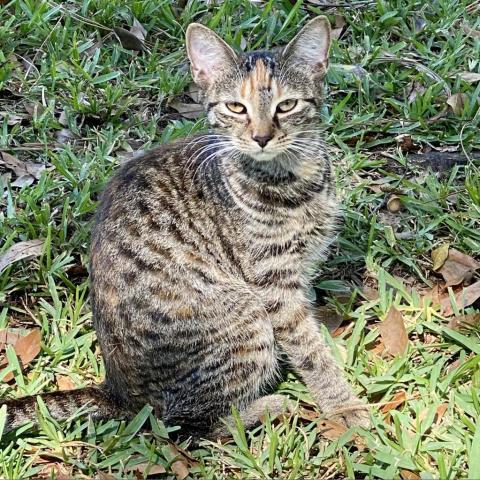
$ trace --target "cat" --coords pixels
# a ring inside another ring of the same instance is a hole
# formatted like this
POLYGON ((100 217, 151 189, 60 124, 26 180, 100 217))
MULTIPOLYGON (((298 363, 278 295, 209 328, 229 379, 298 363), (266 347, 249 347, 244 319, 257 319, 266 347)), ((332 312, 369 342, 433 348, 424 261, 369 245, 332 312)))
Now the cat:
MULTIPOLYGON (((330 164, 319 129, 318 111, 330 46, 330 24, 322 15, 309 21, 284 49, 237 53, 210 29, 192 22, 186 31, 186 45, 194 81, 200 87, 211 132, 164 145, 122 165, 106 187, 97 212, 91 240, 91 301, 94 325, 105 363, 106 377, 102 385, 66 392, 43 393, 42 397, 53 418, 67 418, 82 405, 90 405, 96 418, 126 418, 148 403, 167 425, 179 425, 185 434, 212 438, 226 433, 235 406, 247 429, 257 424, 266 410, 275 415, 289 408, 288 399, 272 391, 279 380, 280 357, 287 357, 289 364, 302 378, 321 410, 349 426, 369 424, 368 409, 351 391, 320 333, 307 296, 309 282, 334 233, 338 212, 330 164)), ((35 397, 7 401, 9 429, 35 419, 35 397)))

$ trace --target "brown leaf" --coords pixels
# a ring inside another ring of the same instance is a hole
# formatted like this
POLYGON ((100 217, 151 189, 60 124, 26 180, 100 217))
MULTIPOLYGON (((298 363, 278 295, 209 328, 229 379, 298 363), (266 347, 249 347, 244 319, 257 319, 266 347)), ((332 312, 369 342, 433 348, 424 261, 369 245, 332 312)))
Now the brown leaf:
POLYGON ((18 341, 21 336, 18 332, 13 332, 7 329, 2 329, 4 330, 0 330, 0 351, 4 349, 7 345, 14 345, 18 341))
POLYGON ((145 50, 145 46, 143 40, 139 38, 133 33, 120 27, 115 27, 114 31, 121 44, 125 49, 137 51, 141 52, 141 51, 145 50))
POLYGON ((474 271, 480 268, 480 263, 471 257, 455 249, 449 249, 448 256, 441 268, 438 271, 443 277, 446 282, 446 286, 452 286, 457 285, 465 281, 469 281, 473 278, 474 271))
POLYGON ((378 324, 378 328, 387 352, 392 355, 400 355, 405 353, 408 345, 408 336, 406 331, 402 314, 395 307, 391 307, 387 315, 387 318, 382 323, 378 324))
POLYGON ((174 462, 173 462, 171 466, 171 470, 175 473, 177 480, 184 480, 189 474, 188 464, 183 460, 178 460, 174 462))
POLYGON ((196 119, 205 111, 200 104, 192 103, 185 103, 175 100, 173 100, 167 105, 172 108, 181 114, 184 118, 191 119, 196 119))
POLYGON ((380 409, 382 413, 387 413, 391 410, 394 409, 406 402, 406 394, 405 390, 401 390, 394 395, 392 400, 383 405, 380 409))
POLYGON ((444 403, 443 403, 439 405, 436 410, 436 416, 435 421, 436 425, 439 425, 441 422, 444 415, 448 408, 448 404, 444 403))
POLYGON ((70 377, 58 374, 55 375, 57 386, 58 386, 58 390, 63 391, 68 390, 72 390, 76 388, 76 386, 70 377))
POLYGON ((335 308, 331 307, 327 305, 319 305, 314 308, 315 319, 325 325, 330 333, 334 332, 341 325, 344 320, 343 316, 338 314, 335 308))
POLYGON ((166 473, 166 469, 160 464, 153 464, 148 462, 144 462, 128 467, 124 470, 127 472, 133 471, 138 472, 143 474, 147 477, 151 475, 156 475, 166 473))
MULTIPOLYGON (((13 346, 20 363, 22 370, 40 353, 41 349, 40 343, 41 341, 41 332, 39 329, 35 329, 25 336, 22 336, 13 346)), ((8 382, 14 378, 13 372, 9 372, 4 378, 4 381, 8 382)), ((2 366, 5 366, 7 360, 3 360, 2 366)))
POLYGON ((433 270, 435 271, 442 267, 448 257, 449 249, 449 244, 447 243, 438 247, 431 252, 431 256, 433 263, 433 270))
POLYGON ((101 480, 117 480, 115 479, 117 478, 112 475, 101 471, 97 471, 98 479, 101 480))
POLYGON ((361 294, 364 298, 371 301, 376 300, 379 298, 379 294, 378 289, 367 286, 364 286, 362 289, 361 294))
POLYGON ((400 472, 401 479, 404 480, 421 480, 421 477, 417 474, 411 471, 404 469, 403 468, 400 472))
POLYGON ((340 423, 333 420, 325 419, 320 421, 317 425, 317 430, 320 435, 325 438, 332 441, 338 440, 344 433, 348 431, 348 428, 344 425, 340 423))
MULTIPOLYGON (((455 295, 456 304, 458 309, 461 310, 466 307, 472 305, 476 300, 480 298, 480 281, 477 282, 469 286, 464 288, 455 295)), ((447 297, 441 301, 441 311, 444 316, 450 316, 454 313, 450 302, 450 298, 447 297)))
POLYGON ((44 240, 40 239, 34 239, 36 240, 31 240, 19 242, 13 245, 6 251, 0 254, 0 273, 7 267, 13 263, 20 260, 33 258, 40 255, 42 251, 44 243, 44 240))
POLYGON ((473 326, 480 324, 480 313, 474 313, 476 314, 471 314, 458 316, 451 318, 447 326, 454 330, 460 330, 464 327, 473 326))
POLYGON ((12 155, 5 152, 0 151, 0 164, 2 164, 14 172, 17 177, 20 177, 26 175, 31 175, 35 179, 39 179, 42 172, 47 167, 43 164, 41 164, 30 162, 25 162, 20 160, 12 155))
POLYGON ((468 96, 464 93, 455 93, 448 98, 446 102, 451 108, 454 114, 458 116, 462 114, 464 107, 468 102, 469 100, 468 96))

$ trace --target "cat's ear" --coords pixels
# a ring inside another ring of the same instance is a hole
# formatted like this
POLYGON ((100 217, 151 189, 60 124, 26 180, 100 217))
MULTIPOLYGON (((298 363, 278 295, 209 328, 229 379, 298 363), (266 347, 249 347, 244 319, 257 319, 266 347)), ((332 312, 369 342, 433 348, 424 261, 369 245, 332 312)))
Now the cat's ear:
POLYGON ((308 22, 285 48, 282 57, 287 61, 309 65, 315 74, 321 76, 325 75, 328 68, 328 58, 331 41, 331 26, 326 16, 318 16, 308 22))
POLYGON ((224 72, 233 69, 236 62, 237 56, 233 49, 224 42, 220 37, 207 27, 197 23, 193 23, 188 26, 186 33, 186 43, 187 51, 191 64, 191 69, 194 81, 200 86, 205 88, 218 78, 221 77, 224 72))

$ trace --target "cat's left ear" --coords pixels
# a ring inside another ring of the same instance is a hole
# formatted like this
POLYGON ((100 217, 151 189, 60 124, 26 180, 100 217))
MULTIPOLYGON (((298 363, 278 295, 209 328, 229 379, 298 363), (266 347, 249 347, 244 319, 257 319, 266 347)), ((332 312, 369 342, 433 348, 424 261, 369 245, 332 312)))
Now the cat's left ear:
POLYGON ((237 56, 233 49, 216 34, 208 28, 198 23, 193 23, 188 26, 186 33, 186 44, 188 56, 190 60, 193 79, 201 88, 206 88, 217 79, 221 77, 225 72, 230 71, 235 67, 237 56))
POLYGON ((282 55, 285 61, 289 61, 310 66, 315 75, 324 76, 328 68, 328 59, 331 42, 331 26, 326 16, 318 16, 308 22, 294 38, 285 48, 282 55))

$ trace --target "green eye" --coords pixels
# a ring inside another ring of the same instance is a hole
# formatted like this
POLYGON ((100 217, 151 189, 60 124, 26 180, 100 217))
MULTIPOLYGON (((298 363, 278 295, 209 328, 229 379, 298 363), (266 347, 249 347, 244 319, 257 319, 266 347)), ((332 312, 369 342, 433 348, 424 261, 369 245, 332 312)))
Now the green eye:
POLYGON ((293 99, 289 99, 279 103, 276 108, 277 113, 285 113, 290 111, 294 109, 298 102, 297 100, 293 99))
POLYGON ((226 105, 229 110, 234 113, 238 114, 242 114, 246 113, 247 110, 246 107, 242 104, 238 102, 227 102, 226 105))

